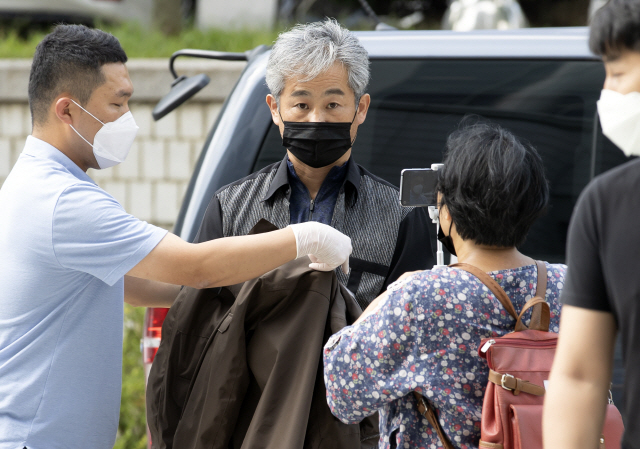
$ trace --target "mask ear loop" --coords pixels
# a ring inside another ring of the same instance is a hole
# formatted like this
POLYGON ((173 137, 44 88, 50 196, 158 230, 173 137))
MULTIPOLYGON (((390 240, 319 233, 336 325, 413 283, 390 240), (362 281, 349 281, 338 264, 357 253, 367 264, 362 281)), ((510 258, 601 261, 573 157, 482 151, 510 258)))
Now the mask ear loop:
MULTIPOLYGON (((357 105, 356 110, 354 114, 354 118, 353 116, 351 123, 352 126, 354 122, 358 112, 359 107, 357 105)), ((356 129, 356 134, 353 139, 351 143, 351 148, 355 142, 357 138, 357 131, 356 129)))
POLYGON ((80 105, 72 99, 70 100, 84 111, 87 113, 93 118, 99 122, 104 126, 106 124, 104 123, 92 114, 87 110, 80 105))
POLYGON ((93 144, 92 144, 77 131, 73 126, 74 125, 69 125, 74 131, 80 137, 89 145, 93 148, 94 148, 93 144))
MULTIPOLYGON (((449 235, 444 236, 446 237, 451 237, 451 229, 453 224, 453 220, 452 219, 450 224, 449 231, 449 235)), ((440 214, 441 208, 439 205, 438 210, 438 219, 440 222, 440 214)))
MULTIPOLYGON (((104 126, 105 124, 84 108, 72 99, 70 100, 93 118, 99 122, 104 126)), ((85 138, 75 129, 73 125, 68 125, 73 129, 76 134, 80 137, 89 145, 94 149, 94 145, 92 144, 85 138)))

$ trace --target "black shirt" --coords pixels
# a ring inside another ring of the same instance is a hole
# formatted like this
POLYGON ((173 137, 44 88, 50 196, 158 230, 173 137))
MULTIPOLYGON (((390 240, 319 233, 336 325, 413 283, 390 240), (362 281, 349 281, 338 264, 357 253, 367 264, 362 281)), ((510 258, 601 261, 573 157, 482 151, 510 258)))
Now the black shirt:
POLYGON ((623 448, 640 448, 640 349, 640 339, 637 334, 640 330, 640 160, 635 160, 609 171, 593 180, 581 195, 574 211, 569 230, 567 252, 567 262, 568 268, 565 286, 560 299, 565 304, 594 310, 610 312, 614 315, 622 341, 627 381, 624 386, 624 408, 622 412, 626 427, 623 448))

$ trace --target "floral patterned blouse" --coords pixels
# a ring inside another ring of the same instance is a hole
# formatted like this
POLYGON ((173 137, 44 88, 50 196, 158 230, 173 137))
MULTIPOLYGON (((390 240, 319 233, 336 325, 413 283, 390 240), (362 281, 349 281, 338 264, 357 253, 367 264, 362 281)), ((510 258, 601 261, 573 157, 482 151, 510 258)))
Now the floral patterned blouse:
MULTIPOLYGON (((457 448, 477 448, 479 443, 481 411, 488 375, 486 361, 478 356, 478 347, 482 338, 501 336, 514 330, 515 322, 491 291, 473 275, 455 268, 443 267, 418 273, 390 287, 389 295, 379 306, 378 310, 356 325, 346 327, 329 339, 324 350, 324 378, 327 390, 327 400, 333 414, 345 423, 354 423, 380 410, 380 448, 433 448, 442 446, 435 431, 419 413, 412 390, 420 392, 437 408, 442 427, 457 448)), ((518 268, 488 273, 502 286, 518 311, 536 293, 537 271, 535 264, 518 268)), ((566 265, 547 264, 548 278, 546 298, 551 310, 550 331, 558 332, 560 307, 559 294, 564 282, 566 265)))

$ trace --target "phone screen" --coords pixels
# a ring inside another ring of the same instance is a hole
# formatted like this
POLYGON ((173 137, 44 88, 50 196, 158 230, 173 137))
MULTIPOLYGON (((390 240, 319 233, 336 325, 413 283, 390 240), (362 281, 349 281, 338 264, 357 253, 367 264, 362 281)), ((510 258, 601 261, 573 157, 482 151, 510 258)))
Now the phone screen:
POLYGON ((436 205, 436 197, 435 190, 437 179, 437 171, 425 168, 423 169, 406 169, 401 172, 400 200, 402 206, 429 206, 436 205))

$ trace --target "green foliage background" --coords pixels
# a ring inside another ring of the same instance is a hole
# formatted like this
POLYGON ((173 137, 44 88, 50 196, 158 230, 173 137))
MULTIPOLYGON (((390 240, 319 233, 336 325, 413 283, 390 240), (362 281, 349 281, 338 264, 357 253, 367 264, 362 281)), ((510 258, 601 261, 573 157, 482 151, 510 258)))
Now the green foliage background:
POLYGON ((146 449, 145 386, 145 377, 140 346, 145 308, 138 308, 125 304, 123 359, 123 375, 122 394, 118 434, 114 449, 146 449))
MULTIPOLYGON (((212 29, 203 31, 192 27, 187 28, 177 36, 166 36, 156 30, 146 28, 134 23, 125 23, 120 25, 98 24, 96 27, 108 32, 118 38, 129 58, 163 58, 168 57, 174 52, 181 49, 188 48, 240 52, 252 49, 258 45, 265 44, 270 45, 277 37, 279 31, 265 30, 222 30, 212 29)), ((30 30, 26 33, 15 27, 0 24, 0 58, 32 58, 35 51, 35 47, 50 30, 50 28, 30 30)))

